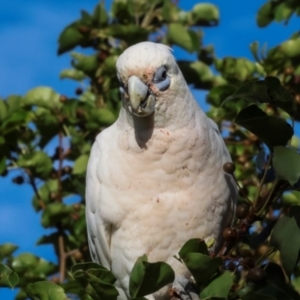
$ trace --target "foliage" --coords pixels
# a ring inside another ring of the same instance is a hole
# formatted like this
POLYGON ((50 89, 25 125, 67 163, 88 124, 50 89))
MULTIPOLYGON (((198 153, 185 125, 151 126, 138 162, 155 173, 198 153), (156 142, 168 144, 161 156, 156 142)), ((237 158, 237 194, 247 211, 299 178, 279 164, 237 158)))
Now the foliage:
MULTIPOLYGON (((66 299, 73 294, 84 300, 101 299, 116 299, 118 294, 114 275, 102 266, 90 262, 86 233, 84 199, 86 165, 93 141, 98 133, 116 120, 120 106, 117 78, 115 72, 115 64, 118 56, 129 46, 141 41, 150 40, 180 47, 189 52, 197 54, 197 61, 177 61, 188 83, 197 89, 208 90, 207 101, 210 105, 209 116, 216 121, 225 136, 225 140, 236 167, 223 167, 238 181, 240 192, 237 218, 232 228, 224 229, 224 245, 219 253, 212 253, 204 241, 197 239, 187 241, 178 254, 174 253, 192 274, 201 299, 300 299, 300 276, 298 264, 300 246, 299 141, 294 135, 293 122, 300 119, 300 36, 297 32, 288 40, 268 51, 259 48, 255 41, 250 47, 255 61, 234 57, 217 58, 212 45, 203 45, 203 28, 218 25, 219 13, 217 6, 207 3, 201 3, 194 6, 191 11, 184 11, 177 5, 168 0, 135 1, 131 0, 114 0, 109 14, 100 2, 91 14, 82 10, 80 18, 65 28, 59 38, 58 55, 80 48, 93 48, 93 54, 71 52, 72 68, 61 71, 60 77, 78 81, 75 98, 60 95, 48 86, 31 89, 25 96, 13 95, 0 100, 0 172, 3 177, 13 169, 19 170, 19 175, 12 180, 16 184, 30 184, 33 190, 32 205, 37 212, 41 211, 41 223, 44 228, 53 228, 52 234, 41 236, 37 244, 52 244, 58 257, 58 263, 54 264, 28 253, 13 255, 18 246, 6 244, 0 246, 0 285, 20 288, 16 299, 66 299), (45 146, 56 144, 52 156, 46 153, 45 146), (76 196, 77 203, 69 205, 64 199, 76 196)), ((174 281, 174 271, 164 262, 148 262, 145 255, 137 260, 130 277, 130 296, 138 300, 174 281)), ((292 14, 300 15, 300 6, 297 0, 291 1, 278 0, 265 3, 257 13, 257 25, 263 27, 274 21, 288 21, 292 14)), ((178 291, 174 288, 170 290, 174 297, 178 291)))

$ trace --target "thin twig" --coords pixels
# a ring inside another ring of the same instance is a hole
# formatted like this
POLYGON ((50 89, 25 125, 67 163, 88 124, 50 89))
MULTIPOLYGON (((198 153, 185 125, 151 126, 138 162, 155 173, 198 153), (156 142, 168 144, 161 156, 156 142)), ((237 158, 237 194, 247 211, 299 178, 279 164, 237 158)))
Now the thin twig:
POLYGON ((62 201, 62 184, 61 180, 63 164, 64 155, 63 152, 63 134, 61 130, 59 133, 59 163, 57 175, 58 185, 58 198, 61 203, 62 201))
POLYGON ((29 178, 30 183, 38 200, 38 203, 43 210, 47 207, 46 206, 44 202, 42 200, 38 191, 38 189, 36 185, 35 181, 30 171, 25 169, 25 171, 27 174, 29 178))
MULTIPOLYGON (((60 223, 57 225, 57 229, 59 233, 58 241, 59 249, 59 263, 60 283, 63 283, 65 277, 66 267, 66 257, 64 241, 64 235, 61 224, 60 223)), ((59 148, 58 146, 59 152, 59 163, 57 175, 58 187, 58 199, 61 203, 62 201, 62 180, 61 182, 63 163, 64 156, 63 149, 63 133, 61 129, 58 134, 59 142, 59 148)))
POLYGON ((152 20, 154 16, 154 10, 156 5, 157 4, 153 3, 150 8, 148 12, 145 16, 141 24, 141 27, 144 28, 148 27, 152 21, 152 20))
POLYGON ((252 205, 252 202, 244 192, 241 187, 237 179, 233 173, 232 176, 239 190, 244 198, 252 205))
POLYGON ((269 248, 266 252, 267 253, 265 253, 257 259, 256 264, 257 265, 261 265, 263 261, 276 251, 277 249, 273 247, 269 248))
POLYGON ((272 187, 269 193, 268 194, 267 198, 264 202, 262 206, 259 210, 257 214, 258 215, 260 215, 266 207, 270 201, 273 195, 279 181, 277 179, 272 185, 272 187))
POLYGON ((258 190, 258 192, 255 199, 253 204, 253 208, 255 208, 257 204, 262 188, 264 184, 265 179, 268 171, 268 169, 270 165, 272 158, 271 154, 270 153, 268 160, 263 177, 260 183, 258 190))
POLYGON ((63 283, 65 277, 66 265, 66 256, 64 248, 64 238, 62 233, 61 233, 58 238, 59 254, 59 272, 60 274, 59 279, 60 283, 63 283))

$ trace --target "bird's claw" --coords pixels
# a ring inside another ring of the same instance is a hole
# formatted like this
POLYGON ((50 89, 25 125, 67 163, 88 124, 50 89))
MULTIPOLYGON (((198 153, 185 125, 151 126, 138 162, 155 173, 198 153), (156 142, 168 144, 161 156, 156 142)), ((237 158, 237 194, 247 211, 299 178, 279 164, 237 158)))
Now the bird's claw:
POLYGON ((190 281, 186 278, 184 276, 178 275, 175 279, 173 283, 172 287, 169 292, 170 292, 171 300, 201 300, 198 294, 197 289, 197 288, 194 283, 190 281))

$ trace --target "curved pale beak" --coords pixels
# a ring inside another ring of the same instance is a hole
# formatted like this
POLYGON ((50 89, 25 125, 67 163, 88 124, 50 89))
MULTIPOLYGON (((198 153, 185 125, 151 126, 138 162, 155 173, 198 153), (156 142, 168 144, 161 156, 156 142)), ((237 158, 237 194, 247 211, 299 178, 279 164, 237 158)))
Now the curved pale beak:
POLYGON ((135 76, 131 76, 128 81, 128 89, 129 99, 131 103, 132 108, 137 111, 141 103, 145 101, 148 93, 148 88, 139 78, 135 76))
POLYGON ((130 104, 132 108, 134 114, 138 116, 144 116, 148 115, 154 111, 154 109, 155 99, 153 95, 149 94, 149 90, 147 86, 136 76, 131 76, 128 80, 128 93, 130 104))

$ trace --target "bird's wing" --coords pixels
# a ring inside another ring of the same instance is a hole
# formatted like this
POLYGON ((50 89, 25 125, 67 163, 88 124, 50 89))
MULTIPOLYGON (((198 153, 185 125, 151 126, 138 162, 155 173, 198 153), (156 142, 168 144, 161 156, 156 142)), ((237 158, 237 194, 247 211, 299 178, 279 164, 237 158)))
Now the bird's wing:
POLYGON ((223 137, 222 137, 218 126, 212 119, 208 118, 209 122, 213 129, 215 134, 216 140, 218 144, 218 148, 221 149, 222 157, 222 163, 224 164, 227 162, 231 162, 232 160, 225 143, 223 137))
MULTIPOLYGON (((225 173, 224 175, 230 190, 230 194, 231 200, 229 204, 231 206, 229 210, 233 213, 232 214, 228 216, 228 221, 226 225, 231 226, 234 220, 236 206, 238 194, 237 187, 236 183, 232 176, 232 175, 225 173)), ((218 150, 219 148, 222 161, 222 167, 225 163, 230 162, 232 162, 232 160, 223 138, 220 132, 217 124, 212 120, 208 118, 209 121, 214 131, 214 134, 215 140, 217 143, 218 150)))
POLYGON ((100 215, 97 211, 99 208, 101 182, 98 175, 97 170, 102 169, 100 158, 106 143, 102 142, 104 136, 103 132, 98 135, 97 139, 92 148, 87 168, 86 185, 86 214, 88 238, 89 246, 92 259, 102 264, 106 268, 110 269, 111 263, 110 247, 111 229, 109 225, 98 216, 100 215))

